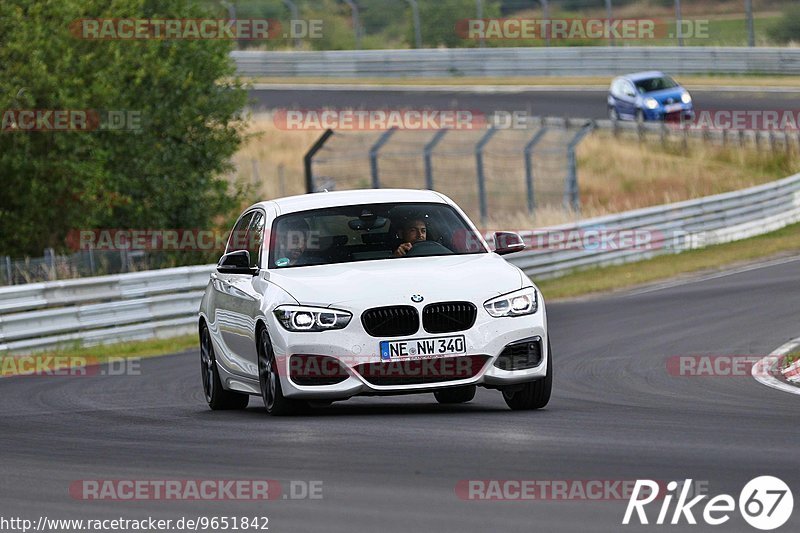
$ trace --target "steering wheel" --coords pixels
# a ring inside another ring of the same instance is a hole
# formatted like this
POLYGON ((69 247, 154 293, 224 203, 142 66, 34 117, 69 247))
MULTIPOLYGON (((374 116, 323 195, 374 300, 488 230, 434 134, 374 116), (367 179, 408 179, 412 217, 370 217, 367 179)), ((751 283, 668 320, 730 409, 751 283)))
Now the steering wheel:
POLYGON ((413 244, 412 248, 404 255, 407 257, 418 257, 432 255, 440 255, 453 254, 453 251, 436 241, 429 241, 419 241, 413 244))

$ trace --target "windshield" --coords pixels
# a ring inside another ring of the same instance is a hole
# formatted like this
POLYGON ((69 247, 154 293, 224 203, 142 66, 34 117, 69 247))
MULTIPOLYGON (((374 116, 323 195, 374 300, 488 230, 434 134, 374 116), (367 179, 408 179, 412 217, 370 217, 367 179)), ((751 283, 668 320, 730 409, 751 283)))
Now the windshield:
POLYGON ((399 259, 410 257, 475 254, 488 252, 481 238, 453 208, 445 204, 419 203, 393 203, 389 204, 367 204, 344 206, 299 212, 278 217, 274 222, 270 242, 269 268, 287 268, 302 266, 353 262, 366 260, 399 259))
POLYGON ((660 77, 638 80, 634 82, 639 93, 642 94, 678 87, 678 84, 671 78, 667 76, 660 77))

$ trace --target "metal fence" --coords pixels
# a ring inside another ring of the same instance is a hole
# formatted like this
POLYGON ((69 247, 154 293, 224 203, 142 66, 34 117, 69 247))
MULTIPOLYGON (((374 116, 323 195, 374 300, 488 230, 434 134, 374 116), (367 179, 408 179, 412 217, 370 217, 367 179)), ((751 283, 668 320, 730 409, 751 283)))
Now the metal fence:
MULTIPOLYGON (((713 244, 737 240, 773 231, 800 220, 800 173, 776 182, 729 193, 586 220, 573 224, 523 234, 523 238, 534 245, 529 250, 508 256, 509 260, 535 279, 562 275, 576 269, 641 260, 661 254, 676 253, 713 244), (584 246, 566 248, 549 244, 569 242, 561 238, 566 231, 586 234, 604 229, 616 231, 645 230, 650 237, 646 246, 632 239, 627 247, 584 246), (544 241, 548 246, 536 245, 544 241)), ((50 348, 65 343, 92 344, 158 337, 195 332, 202 289, 207 283, 214 264, 129 274, 0 288, 0 353, 19 353, 50 348)))
POLYGON ((700 127, 696 128, 689 124, 685 126, 679 123, 657 122, 649 122, 639 123, 631 121, 609 120, 593 120, 595 129, 611 131, 617 137, 621 136, 642 141, 650 140, 662 142, 669 141, 677 141, 686 145, 690 140, 707 142, 718 145, 745 146, 753 146, 759 149, 768 149, 773 152, 790 151, 794 148, 800 151, 800 131, 791 127, 784 130, 717 129, 700 127))
MULTIPOLYGON (((90 248, 72 253, 62 254, 56 253, 54 249, 47 248, 42 257, 28 257, 21 259, 13 259, 9 256, 0 256, 0 285, 12 285, 79 278, 121 273, 138 272, 171 267, 188 262, 184 256, 179 264, 174 254, 150 253, 140 250, 130 250, 123 248, 116 250, 95 250, 90 248)), ((194 262, 204 262, 209 259, 197 257, 202 260, 194 262)))
POLYGON ((675 74, 763 74, 800 75, 800 48, 682 47, 557 47, 553 48, 478 48, 299 52, 237 51, 231 53, 240 75, 263 78, 307 77, 353 78, 452 77, 460 76, 493 77, 598 75, 613 76, 628 72, 657 68, 675 74))
POLYGON ((530 129, 495 129, 418 131, 414 130, 388 130, 376 132, 338 132, 323 135, 324 141, 310 153, 307 178, 310 191, 374 188, 419 188, 434 189, 450 196, 472 217, 486 225, 493 213, 533 212, 539 206, 558 206, 577 211, 579 206, 577 168, 575 151, 578 144, 594 126, 589 120, 538 119, 530 129))

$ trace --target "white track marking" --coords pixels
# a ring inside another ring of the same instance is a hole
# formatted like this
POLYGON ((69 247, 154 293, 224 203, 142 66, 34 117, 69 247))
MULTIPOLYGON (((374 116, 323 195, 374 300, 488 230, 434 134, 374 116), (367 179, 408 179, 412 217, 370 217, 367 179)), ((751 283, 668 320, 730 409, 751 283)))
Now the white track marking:
POLYGON ((786 355, 800 345, 800 336, 786 343, 775 350, 768 356, 760 360, 752 367, 751 374, 757 381, 769 387, 777 389, 782 391, 800 395, 800 387, 789 385, 777 379, 770 374, 769 370, 778 359, 786 355))

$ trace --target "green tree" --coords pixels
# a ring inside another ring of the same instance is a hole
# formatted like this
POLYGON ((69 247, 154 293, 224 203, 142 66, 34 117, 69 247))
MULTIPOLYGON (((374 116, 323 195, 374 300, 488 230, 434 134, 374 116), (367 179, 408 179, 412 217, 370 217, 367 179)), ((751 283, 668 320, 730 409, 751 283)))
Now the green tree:
MULTIPOLYGON (((439 0, 437 1, 418 1, 421 26, 421 35, 423 46, 432 47, 444 46, 449 48, 471 46, 478 46, 478 41, 464 38, 463 32, 466 26, 462 21, 477 17, 476 2, 473 0, 439 0), (458 32, 456 28, 457 23, 462 30, 458 32)), ((489 18, 501 16, 498 4, 488 1, 484 1, 483 18, 489 18)), ((408 20, 407 42, 413 47, 415 41, 413 24, 409 13, 408 20)))
POLYGON ((240 112, 246 102, 246 92, 234 77, 234 66, 228 56, 232 43, 225 40, 82 40, 69 31, 70 22, 83 18, 198 18, 217 15, 184 0, 2 0, 0 8, 0 111, 33 109, 120 110, 141 118, 136 130, 101 130, 90 132, 0 132, 0 176, 4 188, 0 194, 0 255, 41 254, 44 247, 65 248, 65 237, 72 228, 206 228, 235 205, 235 199, 220 175, 229 169, 229 161, 242 139, 240 112))
POLYGON ((800 5, 792 5, 786 7, 783 12, 782 17, 768 28, 768 35, 774 40, 779 43, 800 42, 800 5))

